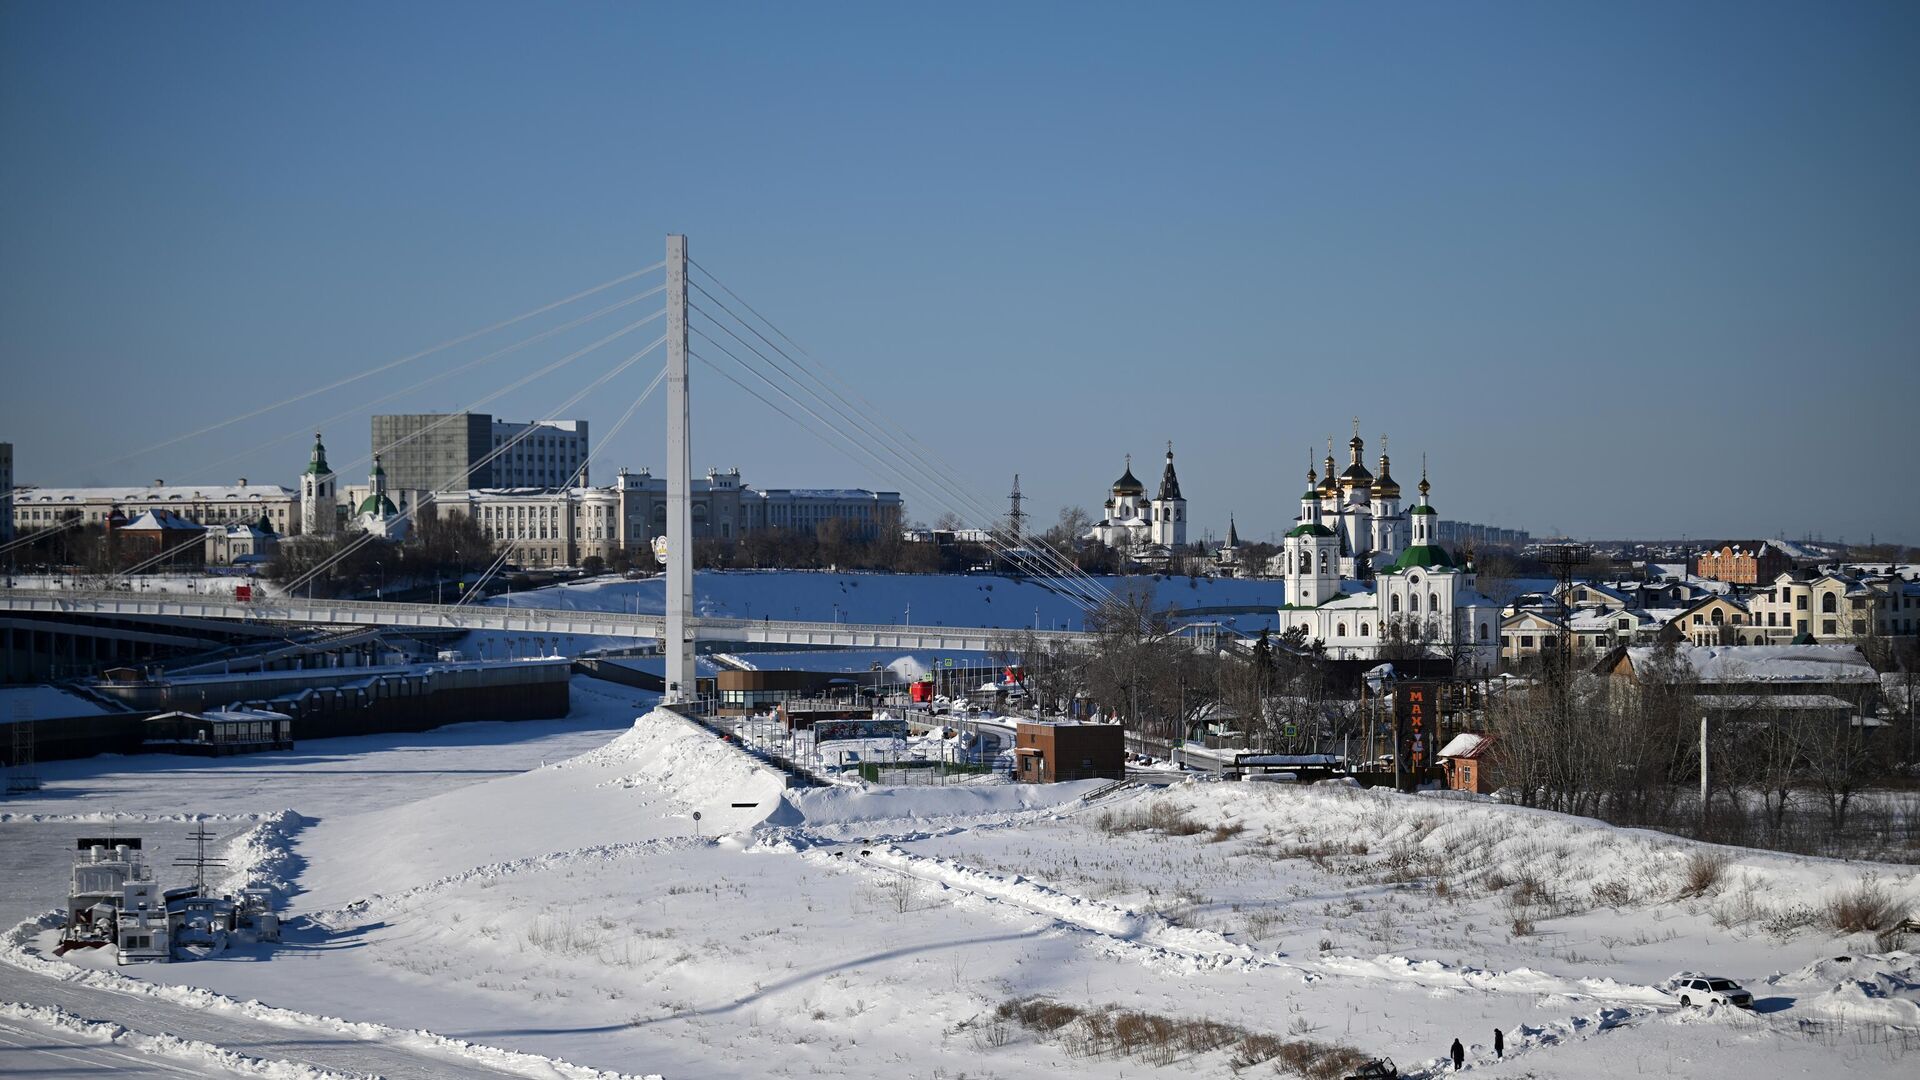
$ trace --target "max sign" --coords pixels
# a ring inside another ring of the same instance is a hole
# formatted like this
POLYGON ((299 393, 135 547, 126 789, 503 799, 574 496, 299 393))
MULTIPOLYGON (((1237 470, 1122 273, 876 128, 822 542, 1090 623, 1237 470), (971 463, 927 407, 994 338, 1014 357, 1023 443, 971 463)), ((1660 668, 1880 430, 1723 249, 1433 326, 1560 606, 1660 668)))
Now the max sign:
POLYGON ((1399 759, 1407 764, 1411 773, 1416 774, 1425 767, 1429 759, 1434 719, 1432 711, 1434 687, 1430 682, 1401 683, 1395 687, 1395 709, 1399 759))

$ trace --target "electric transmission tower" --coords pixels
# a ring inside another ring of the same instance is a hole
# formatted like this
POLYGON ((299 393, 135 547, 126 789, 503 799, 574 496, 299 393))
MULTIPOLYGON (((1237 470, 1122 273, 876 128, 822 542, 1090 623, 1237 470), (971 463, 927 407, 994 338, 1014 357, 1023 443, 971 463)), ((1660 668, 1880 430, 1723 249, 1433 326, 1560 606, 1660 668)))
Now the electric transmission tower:
POLYGON ((1020 545, 1024 540, 1024 529, 1028 515, 1023 509, 1024 498, 1020 490, 1019 475, 1015 473, 1012 490, 1009 496, 1010 506, 1007 518, 1008 528, 1013 545, 1020 545))

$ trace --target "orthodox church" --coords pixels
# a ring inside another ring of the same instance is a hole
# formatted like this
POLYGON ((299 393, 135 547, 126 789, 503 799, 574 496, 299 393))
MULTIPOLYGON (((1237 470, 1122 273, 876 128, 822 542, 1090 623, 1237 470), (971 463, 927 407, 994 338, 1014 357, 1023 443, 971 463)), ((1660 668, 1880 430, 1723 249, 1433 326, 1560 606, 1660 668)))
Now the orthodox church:
POLYGON ((309 465, 302 475, 300 482, 301 511, 300 518, 300 533, 304 536, 330 536, 335 532, 338 516, 336 509, 336 477, 327 462, 325 449, 320 434, 316 433, 309 465))
MULTIPOLYGON (((1310 467, 1297 525, 1285 535, 1281 561, 1289 604, 1278 613, 1282 629, 1299 627, 1334 659, 1389 659, 1398 650, 1454 657, 1460 673, 1491 671, 1499 658, 1500 605, 1477 590, 1473 565, 1460 563, 1435 541, 1439 516, 1428 500, 1430 486, 1423 467, 1418 503, 1401 516, 1397 511, 1398 488, 1379 506, 1369 505, 1366 488, 1377 494, 1381 489, 1358 463, 1360 439, 1352 441, 1355 457, 1345 476, 1358 474, 1352 487, 1327 486, 1310 467), (1364 569, 1368 550, 1389 550, 1394 530, 1404 521, 1410 540, 1372 572, 1372 581, 1353 580, 1356 565, 1364 569), (1363 522, 1378 547, 1354 554, 1356 521, 1363 522), (1383 505, 1397 508, 1380 514, 1383 505)), ((1383 453, 1382 478, 1392 482, 1383 453)))
POLYGON ((356 509, 354 522, 357 529, 384 539, 398 541, 404 539, 408 530, 408 516, 402 515, 386 491, 386 477, 378 454, 373 457, 368 494, 356 509))
POLYGON ((1355 431, 1349 442, 1350 462, 1338 475, 1330 436, 1323 477, 1308 469, 1309 488, 1315 495, 1322 521, 1338 538, 1338 564, 1341 575, 1364 580, 1373 576, 1373 566, 1390 564, 1410 543, 1410 516, 1401 510, 1401 488, 1392 477, 1384 436, 1377 477, 1363 463, 1364 444, 1355 421, 1355 431))
POLYGON ((1143 560, 1167 557, 1173 549, 1186 544, 1187 509, 1174 467, 1172 445, 1169 441, 1161 480, 1155 498, 1147 499, 1144 486, 1133 474, 1129 455, 1124 473, 1114 484, 1104 506, 1105 516, 1088 531, 1088 538, 1143 560))

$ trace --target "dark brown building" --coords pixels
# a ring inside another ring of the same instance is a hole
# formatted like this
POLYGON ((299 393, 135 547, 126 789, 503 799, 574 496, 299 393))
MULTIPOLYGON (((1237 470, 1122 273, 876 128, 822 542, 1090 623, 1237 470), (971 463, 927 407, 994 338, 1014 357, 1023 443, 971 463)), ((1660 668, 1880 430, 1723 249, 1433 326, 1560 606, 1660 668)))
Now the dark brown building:
POLYGON ((1775 544, 1762 540, 1727 542, 1715 550, 1705 551, 1695 556, 1695 573, 1701 577, 1737 584, 1753 585, 1765 582, 1770 583, 1781 574, 1792 570, 1792 559, 1775 544))
POLYGON ((1015 777, 1018 781, 1041 783, 1100 778, 1119 780, 1125 777, 1123 729, 1120 725, 1021 721, 1017 726, 1015 750, 1015 777))

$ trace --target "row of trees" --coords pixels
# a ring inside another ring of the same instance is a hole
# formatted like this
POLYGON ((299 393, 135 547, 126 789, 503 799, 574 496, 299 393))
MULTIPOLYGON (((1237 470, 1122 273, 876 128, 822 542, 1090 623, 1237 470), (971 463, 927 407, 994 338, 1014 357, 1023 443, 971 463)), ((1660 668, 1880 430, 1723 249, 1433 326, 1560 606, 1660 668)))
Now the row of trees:
POLYGON ((305 538, 279 544, 265 571, 267 578, 281 585, 300 579, 322 564, 326 567, 299 588, 301 593, 327 597, 357 596, 417 587, 441 581, 455 581, 490 566, 498 554, 498 548, 475 520, 464 514, 419 516, 402 542, 360 541, 361 533, 345 533, 325 538, 305 538))
MULTIPOLYGON (((1707 695, 1671 645, 1638 666, 1632 679, 1601 674, 1568 660, 1552 662, 1526 682, 1484 681, 1455 696, 1472 704, 1442 720, 1442 737, 1470 729, 1495 735, 1494 767, 1507 794, 1526 805, 1725 841, 1824 853, 1885 853, 1860 839, 1884 825, 1876 798, 1862 819, 1863 793, 1894 781, 1916 733, 1912 714, 1896 708, 1890 721, 1874 717, 1877 688, 1864 688, 1850 708, 1808 709, 1800 698, 1707 695), (1708 716, 1709 801, 1698 800, 1702 715, 1708 716)), ((1144 580, 1090 622, 1096 637, 1085 644, 1045 639, 1026 631, 1008 633, 998 645, 1006 661, 1024 663, 1031 697, 1024 707, 1045 716, 1099 710, 1141 736, 1164 742, 1200 737, 1209 723, 1241 733, 1236 745, 1277 752, 1389 750, 1390 708, 1348 685, 1303 634, 1263 636, 1251 650, 1208 648, 1175 630, 1144 580)), ((1408 660, 1433 656, 1418 627, 1398 627, 1389 637, 1408 660)))
POLYGON ((1605 676, 1562 663, 1548 663, 1530 683, 1492 697, 1483 724, 1497 738, 1495 762, 1504 788, 1528 805, 1712 838, 1796 850, 1842 850, 1864 791, 1898 780, 1899 764, 1910 755, 1914 718, 1876 715, 1877 688, 1865 688, 1846 707, 1817 708, 1803 696, 1704 694, 1674 646, 1658 648, 1629 678, 1605 676), (1707 759, 1708 797, 1703 804, 1698 795, 1703 749, 1707 759))

